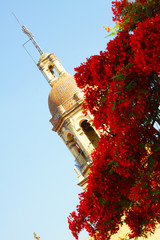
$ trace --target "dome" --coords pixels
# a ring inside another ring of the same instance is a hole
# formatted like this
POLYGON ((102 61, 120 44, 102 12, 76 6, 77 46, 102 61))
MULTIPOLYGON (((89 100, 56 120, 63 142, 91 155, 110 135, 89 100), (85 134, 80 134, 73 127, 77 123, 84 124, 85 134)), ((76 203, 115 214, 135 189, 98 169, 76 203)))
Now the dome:
POLYGON ((68 110, 71 107, 70 104, 65 104, 67 101, 73 97, 75 93, 80 92, 80 90, 77 86, 74 77, 71 75, 66 73, 66 74, 63 75, 59 77, 53 82, 53 86, 50 92, 48 102, 50 111, 53 117, 57 111, 59 106, 62 105, 62 106, 66 105, 65 110, 68 110), (67 107, 68 109, 66 109, 67 107))

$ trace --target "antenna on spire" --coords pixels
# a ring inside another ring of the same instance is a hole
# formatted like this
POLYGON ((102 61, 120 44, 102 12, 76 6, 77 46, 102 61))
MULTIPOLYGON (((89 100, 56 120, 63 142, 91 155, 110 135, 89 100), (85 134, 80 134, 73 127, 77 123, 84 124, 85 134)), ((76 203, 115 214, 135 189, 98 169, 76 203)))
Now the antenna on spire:
POLYGON ((23 44, 23 46, 29 41, 31 40, 33 44, 40 54, 41 56, 43 53, 43 52, 37 43, 34 39, 34 37, 32 33, 30 32, 29 31, 24 25, 22 25, 14 13, 12 12, 13 15, 21 27, 23 32, 29 37, 29 40, 23 44))

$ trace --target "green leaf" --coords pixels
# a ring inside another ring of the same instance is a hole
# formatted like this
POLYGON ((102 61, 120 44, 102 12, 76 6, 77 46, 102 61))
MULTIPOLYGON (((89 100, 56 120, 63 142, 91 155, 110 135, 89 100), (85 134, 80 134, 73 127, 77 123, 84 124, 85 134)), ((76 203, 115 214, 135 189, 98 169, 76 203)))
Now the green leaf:
POLYGON ((116 161, 112 160, 107 164, 110 165, 111 165, 115 163, 115 162, 116 161))
POLYGON ((160 152, 160 144, 158 144, 154 149, 154 151, 158 152, 159 150, 160 152))
POLYGON ((142 93, 147 94, 148 92, 148 90, 141 88, 139 91, 142 93))
POLYGON ((105 38, 112 36, 118 33, 116 32, 118 31, 113 31, 113 32, 106 36, 105 38))
POLYGON ((130 90, 132 90, 134 86, 135 80, 132 80, 132 81, 128 83, 125 87, 125 89, 130 90))
POLYGON ((143 149, 144 147, 145 149, 145 144, 144 143, 140 143, 139 146, 139 147, 143 149))
POLYGON ((107 98, 107 96, 106 98, 105 96, 101 98, 101 102, 104 103, 105 103, 105 102, 107 98))
POLYGON ((131 62, 129 63, 128 63, 126 67, 128 68, 134 64, 131 62))
POLYGON ((114 111, 116 107, 116 100, 115 100, 112 107, 112 111, 114 111))
POLYGON ((113 160, 108 163, 109 166, 112 165, 112 167, 117 168, 119 166, 119 162, 116 162, 113 160))
POLYGON ((121 91, 117 91, 119 92, 115 92, 114 94, 121 94, 121 91))
POLYGON ((119 80, 123 80, 127 77, 125 75, 121 74, 117 74, 113 77, 111 78, 116 80, 118 79, 119 80))
POLYGON ((111 175, 115 172, 114 171, 113 169, 110 169, 108 173, 111 175))
POLYGON ((109 225, 113 223, 115 221, 113 220, 108 220, 110 221, 106 221, 105 224, 105 225, 109 225))
POLYGON ((99 200, 99 204, 102 205, 106 204, 107 203, 109 202, 102 197, 101 197, 97 200, 99 200))
POLYGON ((155 158, 150 157, 149 160, 149 167, 148 165, 149 170, 153 168, 155 166, 156 160, 155 158))
POLYGON ((158 190, 154 190, 156 191, 151 191, 151 195, 155 195, 160 194, 160 191, 158 190))

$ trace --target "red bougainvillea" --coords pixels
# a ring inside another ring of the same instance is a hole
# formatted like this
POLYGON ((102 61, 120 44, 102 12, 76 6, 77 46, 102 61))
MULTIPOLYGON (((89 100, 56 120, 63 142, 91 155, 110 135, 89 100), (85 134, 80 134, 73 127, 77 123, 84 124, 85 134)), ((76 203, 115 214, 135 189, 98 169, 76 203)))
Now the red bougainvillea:
POLYGON ((98 55, 90 57, 86 62, 76 69, 75 78, 79 87, 83 89, 85 96, 85 100, 84 107, 92 113, 94 117, 93 123, 97 129, 101 129, 103 133, 99 141, 99 145, 92 155, 93 163, 91 167, 91 172, 88 178, 88 189, 79 196, 80 202, 75 212, 71 213, 68 219, 70 229, 77 240, 80 231, 85 228, 96 239, 110 239, 111 235, 116 233, 121 225, 125 222, 130 228, 129 237, 144 236, 147 232, 154 231, 156 224, 160 222, 160 149, 159 128, 160 120, 159 113, 160 91, 160 8, 157 0, 138 0, 134 1, 121 0, 113 2, 114 20, 119 21, 121 26, 119 31, 116 37, 108 43, 106 50, 98 55))

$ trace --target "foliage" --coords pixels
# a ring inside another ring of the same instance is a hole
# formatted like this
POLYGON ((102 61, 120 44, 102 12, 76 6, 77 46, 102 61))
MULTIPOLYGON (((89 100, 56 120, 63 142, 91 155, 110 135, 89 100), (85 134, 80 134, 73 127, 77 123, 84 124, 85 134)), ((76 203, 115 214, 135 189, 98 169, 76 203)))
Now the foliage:
POLYGON ((159 109, 160 95, 160 11, 159 0, 137 0, 133 1, 121 0, 112 2, 114 17, 114 21, 119 21, 120 26, 116 37, 108 43, 106 50, 98 55, 92 56, 76 70, 75 76, 78 86, 84 90, 85 96, 85 102, 84 107, 93 114, 95 127, 104 131, 100 139, 98 148, 93 153, 93 162, 88 180, 88 186, 86 191, 80 194, 80 202, 75 212, 71 213, 68 219, 70 229, 77 240, 79 232, 84 228, 96 239, 110 239, 111 235, 117 232, 121 224, 127 223, 131 230, 129 237, 145 236, 147 232, 154 231, 157 223, 160 223, 160 155, 160 144, 159 131, 155 128, 155 124, 160 124, 159 109))

